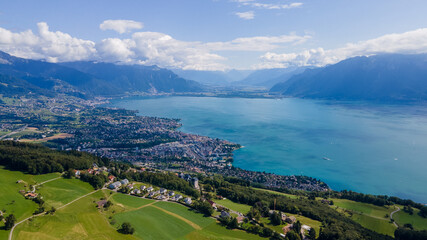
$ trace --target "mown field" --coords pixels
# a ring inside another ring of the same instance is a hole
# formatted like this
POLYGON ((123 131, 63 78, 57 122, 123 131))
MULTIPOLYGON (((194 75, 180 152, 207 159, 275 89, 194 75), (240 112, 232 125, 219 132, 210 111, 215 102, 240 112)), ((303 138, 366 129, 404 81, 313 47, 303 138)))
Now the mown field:
MULTIPOLYGON (((9 171, 0 166, 0 209, 4 214, 6 216, 12 213, 15 215, 18 221, 32 215, 33 212, 37 209, 37 205, 33 201, 27 200, 18 192, 21 190, 29 190, 30 185, 38 183, 51 179, 58 177, 58 174, 31 175, 16 171, 9 171), (17 183, 18 180, 22 180, 22 183, 17 183)), ((7 239, 9 231, 0 230, 0 239, 7 239)), ((0 222, 0 228, 4 226, 4 222, 0 222)))
POLYGON ((230 209, 231 210, 239 212, 243 214, 244 214, 248 213, 251 207, 247 205, 243 204, 235 203, 230 200, 226 199, 222 199, 224 200, 214 200, 214 202, 225 207, 230 209))

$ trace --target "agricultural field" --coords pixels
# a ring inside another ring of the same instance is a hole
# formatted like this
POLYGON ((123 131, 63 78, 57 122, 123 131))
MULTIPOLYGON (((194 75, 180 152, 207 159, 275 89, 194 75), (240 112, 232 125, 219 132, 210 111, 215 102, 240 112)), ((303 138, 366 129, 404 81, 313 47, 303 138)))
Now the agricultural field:
POLYGON ((372 204, 357 202, 345 199, 331 199, 334 203, 332 207, 344 213, 352 219, 367 228, 387 235, 394 236, 394 232, 396 229, 395 224, 391 223, 389 217, 390 213, 397 209, 395 206, 383 206, 385 207, 377 206, 372 204), (348 211, 342 211, 346 209, 348 211))
MULTIPOLYGON (((58 174, 31 175, 16 171, 9 171, 0 166, 0 209, 4 214, 6 216, 12 213, 14 214, 18 221, 32 215, 32 214, 37 208, 37 204, 30 200, 25 199, 19 192, 21 190, 29 190, 30 185, 58 177, 58 174), (22 183, 17 183, 18 180, 22 180, 22 183)), ((7 239, 8 232, 10 231, 0 230, 0 239, 7 239)), ((0 229, 4 223, 0 221, 0 229)))
POLYGON ((107 219, 96 207, 94 202, 105 196, 102 191, 98 191, 67 206, 66 207, 56 211, 55 215, 46 215, 36 218, 31 221, 27 221, 16 228, 13 237, 14 240, 34 239, 32 240, 55 239, 135 239, 133 236, 123 235, 117 232, 109 223, 107 219))
POLYGON ((228 199, 224 199, 222 200, 214 200, 214 202, 225 207, 230 209, 231 210, 239 212, 243 214, 244 214, 248 213, 251 207, 248 205, 243 204, 235 203, 228 199))
POLYGON ((295 195, 279 192, 275 191, 266 189, 258 188, 254 188, 254 189, 267 192, 274 194, 280 195, 288 197, 292 199, 296 199, 300 197, 302 196, 299 196, 295 195))
MULTIPOLYGON (((415 230, 427 230, 427 218, 422 218, 422 217, 418 215, 419 211, 419 210, 414 208, 414 212, 411 216, 410 214, 403 211, 402 210, 394 214, 393 217, 397 224, 401 225, 402 226, 407 223, 411 223, 415 230)), ((403 206, 400 206, 401 209, 403 209, 403 206)))
POLYGON ((40 186, 37 191, 42 195, 46 203, 50 206, 57 208, 71 201, 92 191, 93 191, 93 187, 88 183, 81 181, 78 179, 65 179, 61 178, 56 180, 48 182, 40 186))

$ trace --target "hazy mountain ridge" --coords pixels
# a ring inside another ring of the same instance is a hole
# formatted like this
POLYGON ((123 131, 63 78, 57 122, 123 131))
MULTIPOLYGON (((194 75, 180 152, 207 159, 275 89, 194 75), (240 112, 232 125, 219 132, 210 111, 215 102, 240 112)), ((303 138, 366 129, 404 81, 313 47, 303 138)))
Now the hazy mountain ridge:
POLYGON ((358 57, 347 59, 336 64, 316 69, 309 69, 302 73, 292 77, 286 82, 277 84, 270 89, 270 92, 280 93, 285 96, 294 97, 327 99, 346 100, 364 100, 387 101, 408 101, 427 100, 427 54, 408 55, 394 54, 385 54, 368 57, 358 57))
MULTIPOLYGON (((104 96, 115 95, 120 95, 135 92, 178 92, 201 91, 202 85, 179 77, 170 70, 159 68, 155 66, 123 65, 117 65, 110 63, 76 62, 56 64, 42 61, 19 58, 0 51, 0 74, 7 75, 23 80, 37 87, 51 91, 73 93, 74 96, 77 91, 81 95, 100 95, 104 96)), ((25 87, 25 84, 21 84, 20 87, 25 87)))
POLYGON ((283 82, 287 80, 291 77, 302 72, 307 68, 304 67, 294 67, 290 68, 283 68, 263 69, 255 71, 245 78, 239 81, 234 83, 235 85, 250 86, 256 86, 270 88, 279 82, 283 82))

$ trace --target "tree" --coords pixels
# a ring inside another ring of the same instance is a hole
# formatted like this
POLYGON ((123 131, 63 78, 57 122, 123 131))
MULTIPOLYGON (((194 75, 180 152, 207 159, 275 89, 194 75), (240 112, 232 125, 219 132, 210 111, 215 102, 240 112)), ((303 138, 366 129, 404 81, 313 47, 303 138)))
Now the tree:
POLYGON ((232 218, 229 222, 227 226, 227 227, 231 229, 235 229, 238 228, 238 222, 236 218, 232 218))
POLYGON ((419 215, 424 218, 427 218, 427 206, 424 206, 420 208, 420 210, 419 215))
POLYGON ((257 222, 260 218, 261 216, 260 212, 256 209, 257 208, 251 207, 250 211, 247 213, 247 217, 250 219, 252 219, 252 218, 257 220, 257 222))
POLYGON ((129 222, 124 222, 121 226, 121 227, 118 231, 123 234, 131 234, 131 235, 133 234, 135 230, 129 222))
POLYGON ((314 228, 310 228, 309 232, 308 233, 308 239, 313 240, 317 239, 316 238, 316 232, 314 228))
POLYGON ((282 223, 281 216, 279 213, 275 212, 271 214, 270 219, 272 224, 276 226, 281 224, 282 223))
POLYGON ((64 178, 71 179, 74 175, 74 170, 72 169, 68 169, 64 174, 64 178))
POLYGON ((273 234, 273 230, 272 230, 269 228, 263 228, 262 232, 262 236, 267 237, 271 237, 273 234))
POLYGON ((14 214, 11 214, 7 216, 5 220, 5 228, 6 230, 10 230, 15 224, 16 220, 16 216, 15 218, 14 214))
POLYGON ((193 206, 194 206, 195 209, 204 214, 207 216, 211 216, 212 215, 214 211, 213 207, 208 203, 210 202, 204 201, 195 201, 193 206))
POLYGON ((300 235, 296 233, 296 232, 292 230, 293 231, 289 231, 286 235, 285 239, 288 240, 301 240, 301 239, 300 235))

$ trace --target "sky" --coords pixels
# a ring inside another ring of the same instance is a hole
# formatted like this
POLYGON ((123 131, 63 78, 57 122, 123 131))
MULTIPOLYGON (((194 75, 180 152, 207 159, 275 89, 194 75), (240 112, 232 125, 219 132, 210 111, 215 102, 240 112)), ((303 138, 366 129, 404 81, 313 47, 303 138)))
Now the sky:
POLYGON ((298 66, 326 66, 351 57, 387 53, 427 53, 427 0, 360 0, 356 1, 342 0, 172 0, 93 0, 89 1, 75 0, 71 1, 45 0, 0 1, 0 50, 19 57, 45 60, 51 62, 80 61, 101 61, 128 64, 156 65, 172 69, 199 70, 216 70, 282 68, 298 66))

